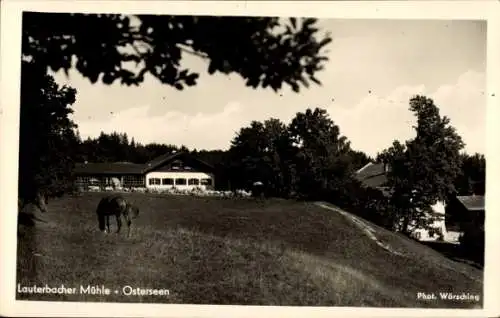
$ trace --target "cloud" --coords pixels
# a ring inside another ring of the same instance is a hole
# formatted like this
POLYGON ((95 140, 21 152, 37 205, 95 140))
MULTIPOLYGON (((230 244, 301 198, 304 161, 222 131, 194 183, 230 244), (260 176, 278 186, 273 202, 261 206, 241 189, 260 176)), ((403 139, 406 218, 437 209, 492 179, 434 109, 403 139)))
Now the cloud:
POLYGON ((424 85, 412 86, 400 86, 385 96, 379 96, 373 93, 368 94, 353 107, 329 107, 328 111, 334 121, 340 126, 341 132, 351 140, 353 147, 364 151, 372 156, 391 145, 395 139, 403 141, 414 137, 415 133, 412 127, 415 123, 415 117, 409 110, 409 99, 416 94, 422 94, 433 99, 436 104, 440 109, 441 116, 450 117, 451 125, 455 127, 466 143, 465 150, 470 153, 477 152, 484 153, 486 133, 485 128, 486 101, 484 96, 485 82, 485 74, 473 71, 469 71, 462 74, 454 83, 441 86, 433 92, 429 92, 424 85))
POLYGON ((117 113, 109 120, 101 121, 79 121, 79 130, 82 138, 98 136, 101 131, 107 133, 116 132, 126 132, 129 138, 133 137, 138 142, 145 143, 156 142, 179 145, 185 145, 191 148, 204 149, 223 149, 229 146, 230 141, 241 127, 248 123, 241 115, 242 111, 242 105, 236 102, 230 102, 224 108, 222 112, 213 114, 205 114, 199 113, 191 115, 176 111, 167 112, 163 115, 151 117, 149 113, 150 106, 146 105, 128 109, 117 113))
POLYGON ((469 71, 462 74, 458 79, 455 85, 445 85, 440 87, 433 95, 436 104, 440 106, 442 115, 445 115, 450 118, 451 123, 462 137, 466 145, 465 150, 470 153, 476 152, 485 153, 486 143, 486 99, 485 92, 486 86, 485 73, 469 71))

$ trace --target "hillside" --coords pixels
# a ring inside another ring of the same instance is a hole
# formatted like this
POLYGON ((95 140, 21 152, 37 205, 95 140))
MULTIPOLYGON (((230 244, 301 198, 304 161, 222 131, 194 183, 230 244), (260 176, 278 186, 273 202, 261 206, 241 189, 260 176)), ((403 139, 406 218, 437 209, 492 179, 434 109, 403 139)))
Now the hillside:
POLYGON ((112 290, 120 290, 124 286, 169 289, 169 296, 126 296, 114 293, 106 297, 98 295, 39 295, 17 294, 20 299, 140 302, 216 304, 405 307, 479 307, 482 302, 465 301, 417 300, 417 293, 465 293, 482 295, 482 272, 466 265, 453 262, 429 248, 361 220, 352 220, 349 216, 316 204, 282 200, 261 201, 250 199, 231 200, 227 199, 144 195, 136 194, 126 195, 141 208, 141 214, 135 225, 134 236, 126 240, 124 233, 107 235, 98 232, 95 208, 102 194, 91 193, 78 197, 68 197, 52 201, 49 212, 40 216, 47 222, 37 224, 36 231, 31 228, 23 228, 18 243, 18 283, 25 285, 42 284, 73 286, 104 285, 112 290), (31 269, 36 268, 36 275, 31 269))

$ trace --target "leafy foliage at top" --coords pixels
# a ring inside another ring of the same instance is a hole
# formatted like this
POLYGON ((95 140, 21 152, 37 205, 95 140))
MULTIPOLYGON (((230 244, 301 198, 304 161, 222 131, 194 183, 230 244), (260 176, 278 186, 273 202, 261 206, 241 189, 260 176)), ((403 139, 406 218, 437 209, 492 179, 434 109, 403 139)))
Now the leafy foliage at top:
POLYGON ((323 63, 329 59, 319 51, 332 40, 328 35, 317 38, 316 18, 292 19, 285 22, 276 17, 231 17, 144 15, 128 16, 116 14, 81 14, 24 12, 22 50, 24 56, 56 71, 63 70, 67 72, 72 66, 72 59, 76 57, 76 69, 93 83, 101 79, 104 84, 112 84, 116 79, 127 85, 139 85, 148 72, 163 83, 181 90, 186 86, 196 85, 199 75, 181 67, 182 53, 190 53, 208 60, 208 74, 219 72, 226 74, 236 73, 242 76, 249 87, 269 87, 278 92, 285 82, 297 93, 301 86, 308 87, 310 81, 321 84, 314 75, 324 67, 323 63), (130 68, 130 62, 135 63, 135 70, 130 68))
POLYGON ((232 184, 244 188, 249 188, 253 182, 263 182, 266 187, 266 191, 268 195, 286 197, 292 193, 295 186, 293 178, 295 174, 294 158, 295 150, 292 145, 291 139, 288 131, 286 125, 276 118, 271 118, 263 122, 253 121, 249 127, 242 127, 237 135, 232 141, 230 150, 229 150, 232 161, 231 168, 232 174, 236 177, 232 184))
POLYGON ((284 197, 297 196, 310 199, 324 197, 327 193, 331 196, 341 197, 353 171, 368 162, 368 157, 362 153, 353 151, 346 137, 342 136, 339 128, 329 117, 325 109, 318 108, 298 112, 287 126, 277 119, 271 118, 263 122, 253 121, 249 127, 243 127, 233 140, 230 149, 233 165, 232 175, 237 176, 244 188, 256 181, 263 182, 267 195, 284 197))

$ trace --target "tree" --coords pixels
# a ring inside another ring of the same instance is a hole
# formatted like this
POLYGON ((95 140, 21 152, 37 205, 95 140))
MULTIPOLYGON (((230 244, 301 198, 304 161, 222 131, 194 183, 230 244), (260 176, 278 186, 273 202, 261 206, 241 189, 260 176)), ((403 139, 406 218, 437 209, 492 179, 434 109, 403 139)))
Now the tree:
POLYGON ((392 202, 396 209, 396 220, 401 220, 402 232, 409 232, 409 225, 414 224, 426 227, 429 220, 428 213, 432 211, 431 206, 439 200, 445 201, 449 195, 456 192, 454 182, 460 173, 460 151, 464 146, 461 138, 450 124, 450 120, 446 116, 441 117, 438 109, 432 99, 418 95, 410 99, 410 109, 417 116, 416 137, 408 141, 404 145, 396 141, 391 148, 384 152, 380 157, 390 164, 391 169, 388 175, 388 184, 392 189, 392 202))
POLYGON ((205 150, 197 151, 195 148, 191 153, 193 156, 213 166, 215 172, 214 172, 217 177, 217 181, 215 184, 216 190, 229 190, 233 189, 232 179, 232 174, 230 168, 232 163, 229 151, 217 150, 211 150, 209 151, 205 150))
POLYGON ((48 197, 59 195, 68 189, 71 185, 71 172, 73 168, 73 159, 72 155, 80 141, 76 132, 77 125, 68 116, 74 111, 68 107, 75 102, 76 90, 66 86, 60 87, 51 76, 47 75, 34 63, 23 61, 21 70, 23 79, 21 83, 20 125, 19 156, 19 198, 24 201, 34 200, 41 191, 48 197))
POLYGON ((353 169, 357 170, 361 168, 367 164, 371 161, 371 158, 361 151, 351 150, 349 154, 351 164, 353 169))
POLYGON ((296 162, 298 174, 298 184, 299 192, 309 197, 323 196, 325 190, 338 188, 342 181, 349 177, 350 160, 347 158, 350 151, 350 144, 345 136, 341 136, 339 127, 330 119, 325 109, 315 108, 314 110, 308 109, 303 113, 298 112, 289 125, 289 133, 293 144, 297 149, 296 162))
POLYGON ((388 218, 387 223, 391 229, 396 230, 400 228, 399 223, 403 220, 410 222, 410 212, 412 208, 408 193, 413 193, 413 181, 406 177, 411 175, 411 170, 415 168, 410 166, 408 161, 406 145, 395 140, 390 148, 386 149, 377 155, 377 161, 389 166, 388 179, 387 186, 391 188, 391 197, 390 201, 392 213, 384 215, 388 218))
POLYGON ((479 195, 484 195, 485 191, 486 160, 484 155, 477 153, 473 155, 463 154, 461 156, 461 173, 457 179, 455 183, 456 188, 458 193, 462 195, 470 195, 474 194, 479 195))
POLYGON ((301 19, 291 18, 286 21, 276 17, 236 17, 141 15, 130 16, 115 14, 80 14, 23 12, 23 27, 22 54, 55 71, 63 69, 67 73, 76 57, 76 69, 93 83, 102 80, 106 85, 118 80, 127 85, 137 85, 143 82, 145 74, 151 74, 163 83, 181 90, 186 86, 196 85, 199 74, 191 73, 189 69, 182 69, 180 63, 184 53, 198 56, 208 61, 208 74, 219 72, 226 74, 238 73, 250 87, 270 87, 275 91, 280 90, 285 82, 297 93, 301 86, 309 87, 309 81, 320 84, 315 74, 323 68, 323 63, 329 59, 319 51, 332 40, 328 35, 317 38, 316 19, 310 18, 301 19), (130 63, 135 63, 136 70, 129 69, 130 63))
POLYGON ((286 125, 277 119, 271 118, 263 122, 253 121, 249 127, 243 127, 232 141, 230 151, 233 164, 232 170, 237 178, 234 183, 241 187, 247 188, 254 182, 260 181, 264 183, 267 195, 286 197, 293 191, 293 160, 291 140, 288 133, 286 125))

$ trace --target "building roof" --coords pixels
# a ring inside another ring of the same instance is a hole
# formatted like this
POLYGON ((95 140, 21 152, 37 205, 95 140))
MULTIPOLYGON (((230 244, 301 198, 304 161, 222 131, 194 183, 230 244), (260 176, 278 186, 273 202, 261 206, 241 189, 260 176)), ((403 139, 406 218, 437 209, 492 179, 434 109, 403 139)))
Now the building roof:
POLYGON ((74 171, 77 174, 84 174, 88 175, 99 174, 141 174, 144 169, 144 164, 122 163, 76 163, 74 171))
POLYGON ((356 179, 362 182, 365 186, 375 188, 383 187, 387 183, 387 179, 386 174, 384 170, 384 163, 374 163, 370 162, 356 172, 356 179))
POLYGON ((183 153, 177 152, 175 153, 167 153, 163 155, 157 157, 144 164, 144 169, 152 170, 163 164, 176 158, 180 156, 183 153))
POLYGON ((171 153, 163 155, 160 156, 155 158, 144 165, 144 168, 143 173, 147 173, 165 164, 166 163, 175 159, 184 157, 188 156, 193 160, 197 162, 201 165, 213 171, 214 167, 207 163, 197 158, 193 157, 189 154, 185 152, 177 152, 175 153, 171 153))
POLYGON ((464 206, 464 207, 470 211, 477 211, 484 210, 485 208, 485 201, 484 196, 477 195, 474 195, 470 196, 457 196, 457 198, 464 206))
MULTIPOLYGON (((76 163, 74 171, 77 174, 85 175, 106 174, 114 174, 118 175, 127 174, 136 174, 138 175, 145 174, 159 167, 168 162, 180 157, 189 156, 189 154, 182 152, 170 153, 157 157, 145 164, 137 164, 125 162, 105 163, 76 163)), ((213 170, 212 166, 194 157, 189 159, 196 161, 203 166, 211 170, 213 170)))

